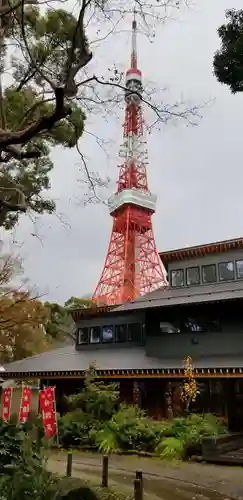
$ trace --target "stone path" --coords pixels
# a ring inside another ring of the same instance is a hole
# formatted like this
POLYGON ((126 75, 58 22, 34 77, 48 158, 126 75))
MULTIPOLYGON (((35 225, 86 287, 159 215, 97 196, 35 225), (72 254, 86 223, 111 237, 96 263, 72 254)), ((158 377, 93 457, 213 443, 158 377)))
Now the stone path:
MULTIPOLYGON (((135 470, 142 470, 145 478, 145 492, 148 491, 156 496, 165 500, 179 500, 187 498, 193 499, 197 498, 214 500, 243 499, 243 468, 194 463, 167 464, 157 459, 132 456, 123 456, 111 455, 109 458, 109 478, 112 483, 119 483, 126 487, 131 488, 135 470)), ((101 455, 95 454, 88 454, 75 452, 73 455, 73 476, 85 478, 96 479, 101 476, 101 455)), ((66 453, 59 451, 51 454, 49 461, 49 467, 54 473, 65 474, 66 468, 66 453)))

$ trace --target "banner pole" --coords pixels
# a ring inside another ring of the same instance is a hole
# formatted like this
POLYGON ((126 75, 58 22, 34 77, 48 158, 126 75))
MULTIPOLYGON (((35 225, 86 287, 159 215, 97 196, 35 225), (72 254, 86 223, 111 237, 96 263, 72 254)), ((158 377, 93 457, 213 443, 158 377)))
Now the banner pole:
POLYGON ((9 417, 8 421, 11 417, 12 409, 12 397, 14 388, 10 387, 10 400, 9 413, 9 417))
POLYGON ((54 386, 54 409, 55 413, 56 427, 56 439, 57 445, 59 448, 59 441, 58 424, 57 419, 56 402, 56 386, 54 386))
POLYGON ((23 399, 23 380, 21 380, 21 389, 20 404, 18 418, 18 422, 20 422, 20 418, 22 405, 23 399))

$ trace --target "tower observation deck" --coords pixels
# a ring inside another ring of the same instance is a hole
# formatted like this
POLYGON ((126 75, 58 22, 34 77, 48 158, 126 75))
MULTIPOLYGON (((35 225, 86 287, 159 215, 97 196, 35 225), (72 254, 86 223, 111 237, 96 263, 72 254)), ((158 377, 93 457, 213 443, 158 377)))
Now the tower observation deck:
POLYGON ((151 218, 156 208, 156 196, 149 192, 146 167, 148 160, 148 156, 144 131, 144 124, 142 108, 142 74, 137 65, 137 23, 134 15, 132 26, 132 44, 130 68, 126 71, 125 86, 125 118, 123 136, 123 142, 119 153, 122 163, 119 167, 119 175, 116 192, 109 200, 109 212, 113 219, 113 226, 108 250, 103 270, 98 284, 93 295, 93 299, 96 303, 111 305, 133 300, 137 297, 145 294, 167 284, 166 273, 157 251, 152 226, 151 218))

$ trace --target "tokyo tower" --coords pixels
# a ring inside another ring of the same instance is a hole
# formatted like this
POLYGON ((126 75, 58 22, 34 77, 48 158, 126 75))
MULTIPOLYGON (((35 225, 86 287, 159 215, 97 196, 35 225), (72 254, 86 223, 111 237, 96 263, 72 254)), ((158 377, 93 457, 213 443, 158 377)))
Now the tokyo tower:
POLYGON ((101 305, 114 305, 133 300, 139 296, 150 292, 162 286, 167 286, 166 273, 157 251, 152 226, 151 218, 155 210, 156 196, 150 193, 148 186, 146 167, 147 161, 147 155, 141 97, 142 93, 142 74, 137 65, 137 49, 136 44, 137 26, 135 16, 132 25, 132 41, 131 66, 126 73, 125 88, 125 117, 123 141, 119 156, 124 160, 120 167, 116 193, 109 199, 109 210, 113 220, 113 226, 108 250, 103 270, 98 284, 93 295, 93 301, 101 305))

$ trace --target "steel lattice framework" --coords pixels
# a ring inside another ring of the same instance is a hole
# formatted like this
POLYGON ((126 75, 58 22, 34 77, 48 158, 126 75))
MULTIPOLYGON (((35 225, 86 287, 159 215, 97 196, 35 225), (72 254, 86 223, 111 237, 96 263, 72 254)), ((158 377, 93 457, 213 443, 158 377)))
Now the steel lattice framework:
POLYGON ((126 104, 123 142, 120 152, 120 157, 124 160, 120 166, 116 193, 109 199, 110 214, 113 218, 113 227, 107 255, 101 276, 92 298, 96 303, 111 305, 133 300, 137 297, 145 294, 167 284, 165 270, 157 251, 152 226, 151 217, 155 211, 156 197, 149 192, 148 185, 146 167, 148 161, 145 137, 141 97, 142 93, 142 74, 137 65, 136 35, 137 29, 136 21, 134 16, 132 27, 132 42, 131 67, 126 73, 126 83, 125 100, 126 104))

